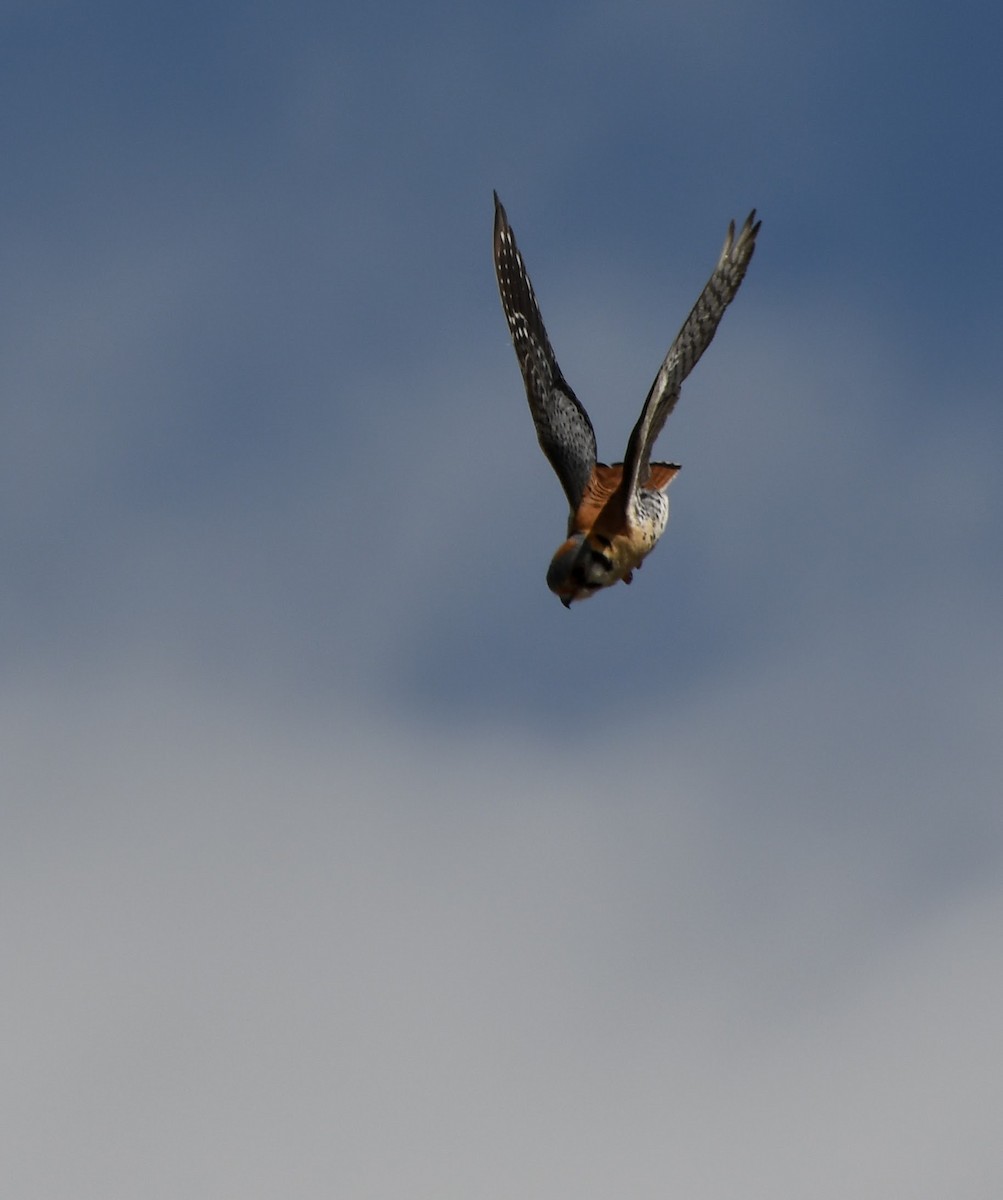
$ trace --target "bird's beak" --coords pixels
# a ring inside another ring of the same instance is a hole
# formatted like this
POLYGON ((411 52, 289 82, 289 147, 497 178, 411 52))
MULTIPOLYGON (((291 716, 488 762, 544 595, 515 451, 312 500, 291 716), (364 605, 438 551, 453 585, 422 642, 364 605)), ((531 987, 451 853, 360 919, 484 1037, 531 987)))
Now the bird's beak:
POLYGON ((567 609, 570 609, 571 603, 572 603, 571 598, 567 597, 562 597, 561 600, 562 605, 567 609))

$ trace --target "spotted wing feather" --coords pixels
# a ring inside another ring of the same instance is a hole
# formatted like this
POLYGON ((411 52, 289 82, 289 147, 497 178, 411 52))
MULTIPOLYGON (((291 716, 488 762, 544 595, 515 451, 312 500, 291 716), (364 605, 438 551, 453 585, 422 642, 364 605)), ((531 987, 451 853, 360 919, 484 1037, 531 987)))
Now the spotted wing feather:
POLYGON ((596 439, 589 417, 562 375, 548 338, 531 283, 503 206, 495 193, 494 244, 494 265, 503 308, 525 384, 527 397, 541 448, 556 472, 574 513, 582 500, 596 463, 596 439))
POLYGON ((756 221, 753 209, 736 239, 734 222, 730 223, 727 236, 716 267, 693 308, 673 342, 650 389, 638 421, 631 434, 625 454, 624 471, 625 487, 623 491, 625 506, 638 487, 649 485, 650 457, 655 442, 678 399, 682 384, 711 342, 727 306, 734 298, 744 277, 755 248, 755 242, 761 223, 756 221))

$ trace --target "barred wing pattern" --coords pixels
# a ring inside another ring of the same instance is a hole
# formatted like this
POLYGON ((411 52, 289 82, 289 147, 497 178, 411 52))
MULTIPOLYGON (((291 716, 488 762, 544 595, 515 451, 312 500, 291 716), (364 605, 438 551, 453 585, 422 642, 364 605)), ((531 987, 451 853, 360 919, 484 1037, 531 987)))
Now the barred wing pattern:
POLYGON ((672 344, 650 389, 640 416, 629 439, 624 462, 624 500, 627 505, 639 487, 647 486, 653 445, 678 399, 682 384, 711 342, 726 308, 734 298, 744 277, 755 248, 755 239, 760 227, 752 210, 736 240, 734 222, 730 223, 727 236, 717 266, 672 344))
POLYGON ((557 474, 574 515, 584 495, 596 463, 596 439, 590 419, 561 373, 548 338, 530 280, 503 207, 495 192, 494 251, 495 271, 504 312, 524 381, 529 405, 541 448, 557 474))

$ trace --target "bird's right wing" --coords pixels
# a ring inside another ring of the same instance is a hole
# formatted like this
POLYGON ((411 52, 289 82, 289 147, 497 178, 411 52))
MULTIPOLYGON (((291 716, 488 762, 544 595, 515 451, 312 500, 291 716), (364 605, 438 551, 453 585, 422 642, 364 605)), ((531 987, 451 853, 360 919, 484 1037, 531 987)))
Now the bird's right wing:
POLYGON ((569 501, 572 515, 577 511, 596 464, 596 439, 590 419, 561 373, 547 335, 530 280, 503 207, 495 192, 494 263, 501 300, 524 381, 529 405, 541 448, 556 472, 569 501))

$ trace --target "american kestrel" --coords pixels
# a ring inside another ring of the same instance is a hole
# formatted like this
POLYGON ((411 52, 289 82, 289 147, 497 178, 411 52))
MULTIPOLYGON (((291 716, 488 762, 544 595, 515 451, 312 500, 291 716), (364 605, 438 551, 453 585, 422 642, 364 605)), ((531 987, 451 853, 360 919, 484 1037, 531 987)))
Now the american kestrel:
POLYGON ((731 221, 717 265, 664 359, 628 441, 623 464, 607 465, 597 461, 596 439, 590 418, 561 373, 546 332, 533 289, 504 208, 495 192, 494 263, 502 304, 522 374, 539 442, 558 477, 570 504, 567 538, 556 551, 547 574, 547 584, 566 607, 622 580, 628 584, 664 531, 669 516, 668 486, 679 470, 679 465, 650 461, 651 449, 679 397, 681 385, 710 343, 726 308, 736 295, 753 254, 760 225, 752 211, 738 235, 731 221))

